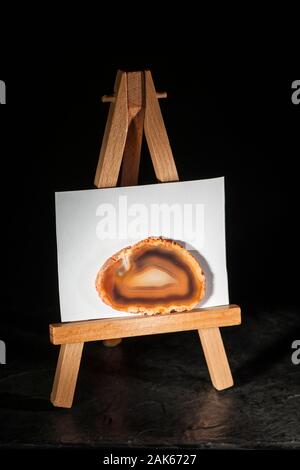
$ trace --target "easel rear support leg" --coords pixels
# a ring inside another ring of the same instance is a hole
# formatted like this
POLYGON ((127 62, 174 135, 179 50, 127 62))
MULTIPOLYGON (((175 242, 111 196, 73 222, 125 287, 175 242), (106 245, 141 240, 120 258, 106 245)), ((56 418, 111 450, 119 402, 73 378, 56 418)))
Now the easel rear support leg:
POLYGON ((132 72, 127 74, 128 105, 129 123, 126 143, 122 163, 121 182, 121 186, 132 186, 138 184, 139 169, 143 134, 145 106, 144 85, 144 76, 143 72, 132 72))
POLYGON ((83 347, 84 343, 77 343, 75 344, 64 344, 60 347, 60 351, 51 396, 51 401, 54 406, 68 408, 72 407, 73 400, 81 359, 83 347))
POLYGON ((233 386, 233 379, 224 347, 221 335, 219 328, 209 328, 198 330, 209 372, 212 383, 217 390, 222 390, 233 386))

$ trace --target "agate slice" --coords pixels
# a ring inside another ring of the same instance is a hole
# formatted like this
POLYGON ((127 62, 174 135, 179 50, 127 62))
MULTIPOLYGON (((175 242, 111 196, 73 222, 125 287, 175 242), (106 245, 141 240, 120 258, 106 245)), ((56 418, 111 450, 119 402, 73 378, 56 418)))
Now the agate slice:
POLYGON ((173 240, 157 237, 149 237, 132 246, 126 247, 109 258, 101 268, 96 279, 96 288, 99 295, 104 302, 115 309, 129 312, 151 314, 190 310, 197 305, 204 296, 205 290, 205 277, 199 262, 184 248, 173 240))

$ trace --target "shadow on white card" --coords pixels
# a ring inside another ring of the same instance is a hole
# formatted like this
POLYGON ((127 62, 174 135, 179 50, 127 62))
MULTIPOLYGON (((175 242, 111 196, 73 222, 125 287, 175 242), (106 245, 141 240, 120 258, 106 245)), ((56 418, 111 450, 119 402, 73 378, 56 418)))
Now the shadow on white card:
POLYGON ((214 276, 209 264, 205 258, 196 250, 190 250, 191 254, 197 259, 205 274, 206 284, 205 296, 204 297, 201 302, 197 307, 200 307, 205 303, 209 302, 210 298, 213 296, 214 292, 214 276))

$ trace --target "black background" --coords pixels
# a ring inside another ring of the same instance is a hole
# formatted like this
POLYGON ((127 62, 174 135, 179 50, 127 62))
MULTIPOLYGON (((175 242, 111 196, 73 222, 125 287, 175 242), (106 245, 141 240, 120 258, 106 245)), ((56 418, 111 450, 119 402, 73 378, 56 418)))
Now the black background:
MULTIPOLYGON (((240 304, 246 312, 294 307, 298 305, 298 278, 297 273, 298 237, 298 177, 300 107, 291 103, 291 84, 295 77, 285 79, 255 71, 248 73, 230 69, 212 73, 196 61, 167 58, 147 58, 140 59, 124 56, 110 60, 95 58, 93 66, 47 63, 40 64, 37 56, 35 60, 10 74, 1 69, 1 78, 7 82, 7 105, 0 108, 1 122, 1 144, 2 188, 1 207, 4 262, 3 266, 4 292, 2 320, 10 322, 44 324, 59 320, 55 227, 54 191, 92 189, 95 171, 109 106, 101 103, 101 95, 111 93, 117 69, 130 70, 151 69, 157 90, 168 92, 168 98, 160 103, 181 181, 220 176, 226 177, 226 208, 227 258, 231 302, 240 304)), ((140 182, 145 184, 155 182, 151 161, 144 144, 140 182)))

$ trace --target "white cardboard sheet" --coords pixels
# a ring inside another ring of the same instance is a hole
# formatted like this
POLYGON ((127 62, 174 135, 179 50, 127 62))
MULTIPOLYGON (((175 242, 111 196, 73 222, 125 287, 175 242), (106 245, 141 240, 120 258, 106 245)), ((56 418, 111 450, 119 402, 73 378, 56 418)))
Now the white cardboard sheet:
POLYGON ((164 236, 179 241, 198 258, 206 275, 207 283, 206 295, 199 306, 215 306, 228 304, 228 291, 225 244, 224 177, 205 180, 157 184, 140 186, 65 192, 56 193, 56 222, 60 305, 62 322, 71 321, 135 315, 115 310, 103 303, 99 297, 95 288, 96 275, 104 262, 117 251, 140 240, 149 236, 164 236))

